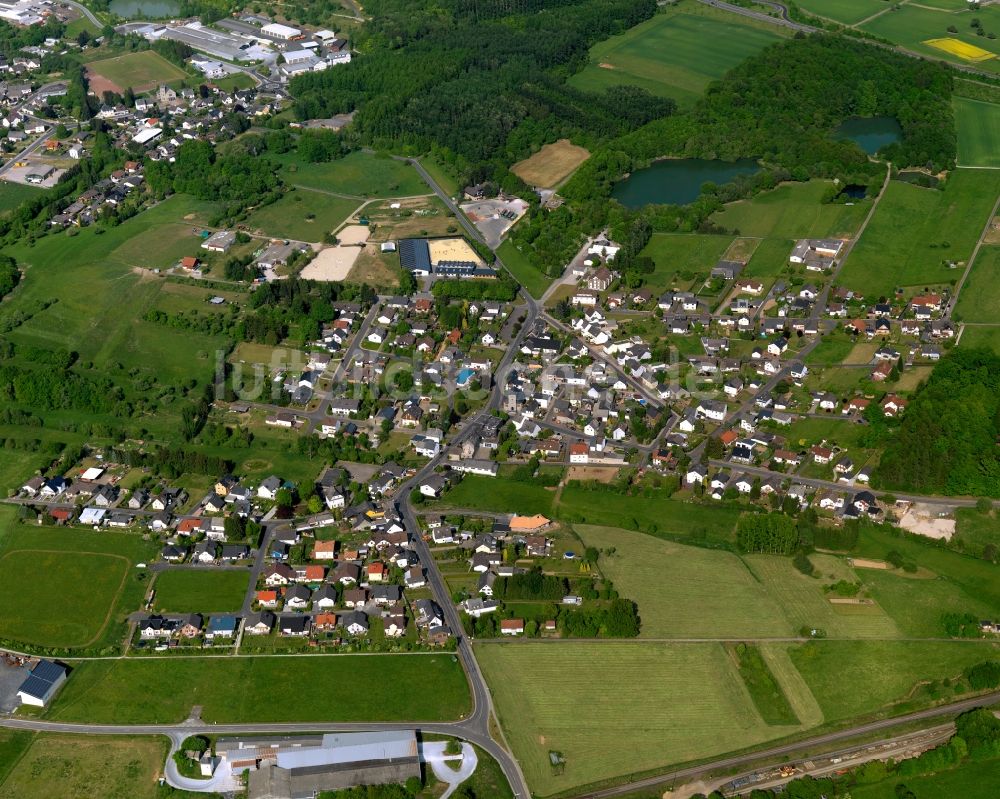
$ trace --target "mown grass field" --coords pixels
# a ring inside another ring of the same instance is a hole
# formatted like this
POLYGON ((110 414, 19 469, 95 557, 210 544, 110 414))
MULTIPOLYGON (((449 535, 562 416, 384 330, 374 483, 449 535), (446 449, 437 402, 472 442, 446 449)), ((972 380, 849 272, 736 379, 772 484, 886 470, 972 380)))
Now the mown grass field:
POLYGON ((501 725, 534 793, 544 796, 598 781, 749 746, 799 730, 797 726, 770 727, 761 720, 731 658, 720 644, 586 643, 504 645, 487 643, 477 645, 476 654, 492 690, 501 725), (565 760, 564 773, 556 775, 549 763, 549 752, 559 752, 565 760), (527 680, 513 675, 531 675, 527 680))
POLYGON ((33 733, 28 731, 8 729, 0 729, 0 790, 7 776, 17 762, 27 750, 31 744, 33 737, 33 733))
MULTIPOLYGON (((1000 34, 1000 13, 997 9, 987 6, 972 13, 950 14, 937 10, 918 7, 922 4, 902 4, 899 9, 888 12, 862 25, 860 29, 877 35, 936 60, 943 60, 962 65, 969 65, 969 61, 939 48, 924 43, 930 40, 952 38, 1000 56, 1000 40, 977 35, 970 24, 973 17, 980 19, 985 31, 1000 34), (947 28, 953 25, 957 28, 957 33, 948 32, 947 28)), ((993 72, 1000 72, 1000 60, 994 58, 974 63, 977 68, 993 72)))
POLYGON ((969 349, 976 347, 984 347, 1000 354, 1000 326, 993 327, 965 327, 959 346, 969 349))
POLYGON ((360 201, 331 196, 318 191, 302 188, 293 188, 276 202, 256 209, 247 219, 247 225, 271 237, 313 242, 321 242, 324 236, 339 227, 360 205, 360 201))
POLYGON ((635 85, 660 96, 671 97, 683 106, 690 106, 699 98, 710 81, 719 78, 732 68, 773 42, 780 40, 781 28, 746 23, 738 16, 712 10, 704 11, 691 3, 663 12, 619 35, 596 44, 591 50, 588 66, 568 80, 570 85, 582 90, 599 91, 618 85, 635 85))
POLYGON ((521 253, 511 240, 507 238, 498 249, 497 252, 504 265, 521 285, 535 298, 540 298, 550 286, 551 279, 536 268, 529 262, 527 256, 521 253))
POLYGON ((574 172, 591 154, 584 148, 573 144, 567 139, 561 139, 553 143, 546 144, 528 158, 514 164, 510 169, 529 185, 544 188, 553 188, 574 172))
POLYGON ((280 175, 287 183, 312 189, 363 197, 398 197, 431 194, 431 190, 411 165, 385 156, 356 151, 338 160, 321 163, 304 163, 293 153, 268 157, 282 164, 280 175))
POLYGON ((167 742, 161 738, 91 736, 17 733, 29 737, 27 751, 15 765, 5 780, 0 777, 0 796, 22 799, 83 799, 87 797, 106 799, 154 799, 163 795, 156 781, 162 771, 167 751, 167 742))
POLYGON ((641 636, 650 638, 687 637, 751 638, 788 636, 796 633, 779 605, 739 557, 729 552, 690 547, 654 538, 644 534, 615 528, 576 525, 575 529, 586 545, 605 550, 614 546, 614 555, 602 555, 599 562, 602 572, 612 580, 618 592, 636 602, 642 622, 641 636))
POLYGON ((823 591, 823 586, 840 580, 857 581, 854 572, 841 560, 832 556, 813 554, 810 558, 822 578, 805 576, 793 566, 791 559, 762 555, 748 555, 745 559, 749 567, 766 588, 767 592, 782 610, 789 623, 796 632, 803 628, 820 629, 828 636, 858 638, 888 638, 899 637, 900 633, 890 616, 879 605, 834 605, 823 591))
POLYGON ((987 170, 958 170, 950 176, 943 190, 926 189, 899 182, 891 182, 871 221, 847 260, 838 282, 871 297, 891 294, 896 287, 937 285, 959 278, 961 265, 968 259, 987 221, 1000 189, 1000 173, 987 170), (946 261, 960 262, 959 269, 948 269, 946 261))
POLYGON ((205 613, 234 611, 240 608, 247 589, 249 579, 246 571, 199 570, 193 569, 170 569, 159 574, 155 582, 155 607, 162 613, 185 613, 194 612, 205 613))
POLYGON ((848 25, 852 25, 865 19, 876 13, 886 10, 888 6, 884 0, 807 0, 799 5, 803 11, 843 23, 848 25))
POLYGON ((148 560, 155 551, 155 547, 135 536, 122 533, 30 528, 5 520, 5 531, 0 543, 0 601, 4 610, 0 617, 0 636, 38 646, 64 648, 95 648, 120 641, 124 633, 124 620, 129 613, 138 608, 147 583, 137 578, 136 563, 148 560))
POLYGON ((726 252, 733 240, 731 236, 655 233, 640 254, 652 258, 655 264, 655 272, 645 276, 645 284, 654 290, 660 291, 676 287, 680 290, 686 290, 693 286, 698 289, 709 276, 711 270, 726 252))
MULTIPOLYGON (((1000 309, 1000 246, 985 246, 981 247, 969 276, 962 288, 955 312, 956 319, 965 322, 978 322, 993 323, 998 321, 998 309, 1000 309)), ((963 336, 968 335, 971 330, 967 329, 963 336)))
POLYGON ((289 660, 281 657, 246 657, 85 661, 74 664, 74 671, 47 714, 54 720, 99 723, 167 723, 183 721, 195 704, 203 707, 202 718, 207 722, 434 721, 455 720, 470 710, 467 682, 458 661, 450 655, 304 656, 295 660, 294 679, 289 679, 289 660))
POLYGON ((813 180, 805 183, 787 183, 749 199, 730 203, 711 217, 714 223, 731 230, 738 230, 741 235, 762 238, 794 239, 803 238, 848 238, 856 233, 873 200, 866 198, 849 205, 838 203, 822 203, 821 199, 830 185, 828 181, 813 180))
POLYGON ((961 166, 1000 167, 1000 105, 971 99, 955 97, 953 101, 958 137, 958 150, 957 163, 961 166))
POLYGON ((122 90, 130 86, 137 91, 154 88, 161 84, 183 79, 189 76, 184 71, 155 52, 149 50, 139 52, 127 53, 123 55, 86 63, 88 71, 114 83, 122 90))
POLYGON ((926 680, 958 677, 969 666, 987 659, 996 658, 1000 650, 996 644, 975 642, 840 641, 813 641, 800 645, 791 645, 789 652, 792 661, 805 680, 828 721, 836 721, 889 711, 893 705, 908 699, 918 684, 926 680))

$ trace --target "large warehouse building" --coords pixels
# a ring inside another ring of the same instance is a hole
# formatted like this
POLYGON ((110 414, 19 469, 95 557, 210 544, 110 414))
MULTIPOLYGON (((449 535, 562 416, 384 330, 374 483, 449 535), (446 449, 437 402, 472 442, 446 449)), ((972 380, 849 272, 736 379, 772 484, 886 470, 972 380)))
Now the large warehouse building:
POLYGON ((420 778, 421 772, 416 734, 412 731, 394 732, 336 733, 319 736, 262 738, 219 739, 216 744, 216 755, 229 764, 233 772, 247 771, 248 799, 311 799, 321 792, 340 790, 356 786, 404 782, 412 777, 420 778))

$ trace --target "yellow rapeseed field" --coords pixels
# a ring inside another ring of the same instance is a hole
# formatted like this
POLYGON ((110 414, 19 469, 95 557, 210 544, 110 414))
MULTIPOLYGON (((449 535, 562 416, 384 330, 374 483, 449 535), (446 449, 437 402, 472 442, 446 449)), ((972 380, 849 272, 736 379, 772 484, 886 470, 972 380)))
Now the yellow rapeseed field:
POLYGON ((970 62, 982 62, 996 57, 993 53, 972 44, 953 38, 941 38, 923 41, 928 45, 970 62))

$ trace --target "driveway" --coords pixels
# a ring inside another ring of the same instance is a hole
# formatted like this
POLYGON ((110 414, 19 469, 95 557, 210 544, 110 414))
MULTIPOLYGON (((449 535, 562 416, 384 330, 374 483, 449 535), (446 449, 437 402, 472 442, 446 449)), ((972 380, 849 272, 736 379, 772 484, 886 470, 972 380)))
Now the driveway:
POLYGON ((457 788, 474 773, 477 766, 478 760, 474 747, 468 743, 462 743, 462 755, 449 755, 444 753, 448 742, 438 741, 426 741, 421 744, 421 755, 424 762, 430 766, 436 778, 449 786, 439 799, 448 799, 457 788), (460 768, 456 771, 447 761, 456 761, 461 760, 460 768))

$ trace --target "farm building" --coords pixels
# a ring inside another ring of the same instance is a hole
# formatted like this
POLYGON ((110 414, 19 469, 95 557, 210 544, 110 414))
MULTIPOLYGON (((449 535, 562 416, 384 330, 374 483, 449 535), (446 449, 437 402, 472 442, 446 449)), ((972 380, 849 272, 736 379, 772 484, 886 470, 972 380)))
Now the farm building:
POLYGON ((485 265, 469 244, 462 238, 444 238, 440 239, 403 239, 398 242, 398 250, 402 267, 417 276, 427 276, 433 274, 449 278, 496 278, 496 271, 485 265))
POLYGON ((17 695, 22 704, 40 707, 45 707, 49 701, 67 677, 67 671, 66 667, 48 660, 40 660, 31 671, 29 675, 18 690, 17 695))

